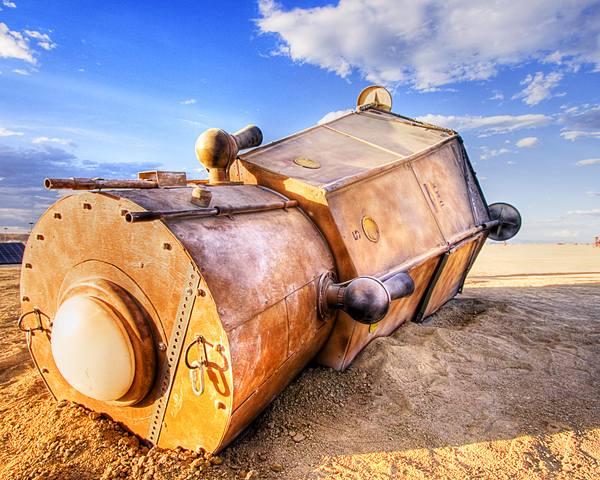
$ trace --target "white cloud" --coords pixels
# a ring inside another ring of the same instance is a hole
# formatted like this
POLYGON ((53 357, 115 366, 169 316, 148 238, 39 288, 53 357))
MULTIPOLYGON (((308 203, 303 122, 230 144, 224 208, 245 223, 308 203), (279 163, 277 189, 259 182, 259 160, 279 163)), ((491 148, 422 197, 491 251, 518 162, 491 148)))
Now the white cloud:
POLYGON ((480 159, 484 160, 493 157, 506 153, 507 153, 511 152, 507 149, 493 150, 489 150, 486 146, 481 148, 485 151, 484 152, 480 157, 480 159))
POLYGON ((0 22, 0 57, 9 58, 15 58, 20 59, 32 64, 36 63, 28 44, 27 40, 23 38, 21 33, 9 30, 6 24, 0 22))
POLYGON ((600 192, 595 192, 591 191, 586 193, 588 194, 586 195, 593 196, 600 196, 600 192))
MULTIPOLYGON (((466 80, 486 80, 495 75, 500 68, 535 61, 574 68, 590 62, 600 71, 600 11, 595 0, 560 0, 550 3, 545 0, 521 0, 516 8, 506 2, 482 2, 478 0, 371 0, 339 0, 338 4, 321 7, 287 9, 273 0, 259 0, 260 17, 256 21, 261 33, 276 34, 279 43, 272 54, 288 56, 295 62, 313 64, 344 77, 356 71, 369 81, 389 86, 409 84, 421 90, 466 80)), ((524 97, 533 103, 539 97, 539 88, 535 85, 524 97)))
POLYGON ((43 34, 37 31, 33 31, 25 30, 25 34, 30 37, 38 40, 38 45, 46 50, 51 50, 57 46, 50 38, 47 34, 43 34))
POLYGON ((540 114, 531 114, 516 116, 505 115, 488 117, 456 116, 447 116, 429 114, 425 116, 417 117, 417 120, 447 128, 460 131, 469 130, 478 130, 487 134, 494 134, 510 132, 525 128, 536 128, 546 126, 554 122, 551 117, 540 114))
POLYGON ((600 163, 600 158, 596 158, 598 159, 588 159, 579 161, 574 164, 576 165, 589 165, 593 164, 600 163))
POLYGON ((7 0, 3 0, 3 5, 10 8, 16 8, 16 4, 7 0))
MULTIPOLYGON (((37 62, 33 55, 37 53, 29 47, 29 38, 37 40, 40 47, 46 50, 50 50, 56 47, 56 44, 52 41, 48 35, 35 31, 25 30, 26 38, 19 32, 9 30, 6 24, 0 22, 0 57, 21 59, 33 65, 37 62)), ((5 0, 4 5, 10 6, 5 0)))
POLYGON ((12 72, 22 75, 30 76, 30 73, 24 70, 20 69, 13 69, 12 72))
POLYGON ((516 162, 512 161, 508 161, 507 164, 514 165, 512 164, 516 164, 516 162))
POLYGON ((190 99, 182 102, 181 103, 185 105, 189 104, 193 104, 197 102, 197 100, 195 99, 190 99))
POLYGON ((564 112, 560 117, 559 122, 566 125, 562 130, 567 130, 560 134, 565 138, 572 141, 585 138, 591 138, 600 139, 600 105, 589 106, 590 104, 577 107, 564 108, 564 112))
POLYGON ((494 97, 491 97, 490 100, 497 100, 495 99, 502 100, 504 98, 503 94, 498 91, 494 91, 495 94, 494 97))
POLYGON ((600 139, 600 131, 596 132, 573 131, 569 131, 559 134, 566 139, 572 141, 584 138, 593 138, 600 139))
POLYGON ((320 119, 317 123, 319 125, 332 121, 345 115, 353 111, 349 108, 348 110, 334 111, 330 112, 320 119))
POLYGON ((537 137, 527 137, 518 141, 515 145, 520 148, 526 147, 524 148, 535 148, 539 147, 542 143, 537 137))
POLYGON ((552 96, 550 90, 556 87, 564 75, 557 72, 553 72, 545 76, 542 72, 538 72, 535 77, 529 75, 520 83, 528 86, 525 89, 512 97, 512 99, 523 98, 523 102, 529 105, 537 105, 542 100, 550 98, 552 96))
POLYGON ((0 127, 0 136, 7 136, 18 135, 20 136, 25 135, 21 132, 14 132, 7 130, 4 128, 0 127))
POLYGON ((546 236, 555 237, 578 237, 580 233, 579 231, 561 230, 563 231, 560 231, 554 232, 546 236))
POLYGON ((76 147, 77 145, 70 138, 69 140, 54 138, 43 137, 39 137, 31 141, 35 144, 50 142, 57 143, 68 146, 72 147, 76 147))
POLYGON ((580 210, 570 211, 566 213, 569 215, 587 216, 590 217, 600 217, 600 209, 595 209, 593 210, 580 210))

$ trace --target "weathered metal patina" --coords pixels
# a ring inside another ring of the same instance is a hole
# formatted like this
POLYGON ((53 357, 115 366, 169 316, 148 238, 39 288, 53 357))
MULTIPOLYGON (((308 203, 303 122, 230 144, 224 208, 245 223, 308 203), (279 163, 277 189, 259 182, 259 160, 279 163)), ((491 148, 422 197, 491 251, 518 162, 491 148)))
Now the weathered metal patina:
POLYGON ((41 375, 55 397, 69 399, 111 417, 151 444, 167 447, 201 448, 216 453, 233 440, 312 359, 342 371, 373 338, 390 334, 405 320, 421 321, 458 293, 486 237, 504 240, 517 234, 521 217, 511 205, 497 204, 488 208, 459 136, 454 132, 390 113, 391 97, 383 88, 371 87, 361 94, 356 112, 238 156, 238 151, 259 145, 263 138, 258 127, 248 127, 234 136, 213 128, 199 137, 195 151, 209 172, 208 181, 190 180, 181 172, 142 172, 137 180, 47 179, 46 187, 91 190, 62 198, 43 215, 33 230, 24 255, 21 285, 23 315, 18 325, 27 332, 29 348, 41 375))

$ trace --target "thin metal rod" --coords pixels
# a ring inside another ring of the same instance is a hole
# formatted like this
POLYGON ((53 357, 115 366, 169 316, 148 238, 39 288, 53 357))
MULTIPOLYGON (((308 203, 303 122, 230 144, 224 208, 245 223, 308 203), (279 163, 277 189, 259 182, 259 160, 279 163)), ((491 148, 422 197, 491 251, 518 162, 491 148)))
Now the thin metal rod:
POLYGON ((191 210, 175 211, 136 212, 127 212, 124 217, 127 223, 132 223, 188 217, 230 216, 235 214, 250 213, 280 209, 286 209, 298 206, 298 201, 294 200, 280 202, 234 206, 229 205, 217 206, 210 208, 199 208, 191 210))
POLYGON ((157 181, 145 180, 131 180, 109 179, 108 180, 91 178, 47 179, 43 182, 47 189, 62 189, 83 190, 106 189, 149 189, 158 187, 157 181))

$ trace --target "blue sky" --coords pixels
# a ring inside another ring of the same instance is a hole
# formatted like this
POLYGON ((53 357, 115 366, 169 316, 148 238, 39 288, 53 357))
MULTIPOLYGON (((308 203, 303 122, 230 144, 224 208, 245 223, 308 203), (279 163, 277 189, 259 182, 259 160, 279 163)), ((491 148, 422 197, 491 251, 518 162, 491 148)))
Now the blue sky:
POLYGON ((532 0, 482 2, 478 0, 344 0, 328 4, 320 1, 174 2, 105 1, 101 2, 0 0, 0 228, 8 226, 10 232, 25 232, 61 194, 42 188, 45 177, 133 178, 139 170, 185 170, 192 179, 206 177, 194 155, 195 140, 206 128, 217 127, 232 133, 253 122, 262 129, 266 143, 315 125, 326 116, 353 108, 359 92, 369 84, 381 84, 392 92, 395 112, 459 131, 489 203, 505 201, 518 207, 525 223, 514 241, 588 243, 600 234, 600 1, 532 0))

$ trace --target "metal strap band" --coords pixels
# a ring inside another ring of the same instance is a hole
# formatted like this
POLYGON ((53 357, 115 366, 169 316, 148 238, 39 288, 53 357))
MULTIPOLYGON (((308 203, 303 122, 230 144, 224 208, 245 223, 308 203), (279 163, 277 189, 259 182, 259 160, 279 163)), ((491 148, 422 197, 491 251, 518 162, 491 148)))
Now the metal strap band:
POLYGON ((196 291, 199 285, 200 279, 200 275, 196 273, 192 264, 190 263, 186 276, 177 314, 171 334, 164 364, 159 380, 159 388, 154 405, 149 428, 146 437, 149 442, 156 446, 162 427, 163 421, 174 380, 177 366, 180 358, 192 311, 196 296, 196 291))

